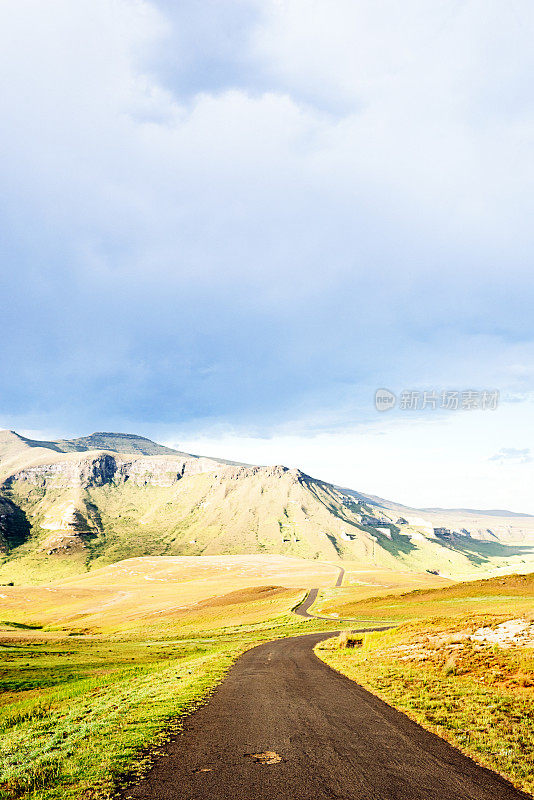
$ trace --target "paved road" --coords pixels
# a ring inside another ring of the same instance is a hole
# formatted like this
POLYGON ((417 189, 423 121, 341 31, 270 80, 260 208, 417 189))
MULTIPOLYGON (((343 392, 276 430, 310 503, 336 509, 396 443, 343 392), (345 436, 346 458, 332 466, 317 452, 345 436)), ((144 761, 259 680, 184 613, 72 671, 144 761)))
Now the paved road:
MULTIPOLYGON (((339 622, 357 622, 357 620, 349 620, 324 616, 318 616, 309 612, 309 610, 315 602, 317 598, 319 590, 318 588, 313 588, 308 593, 304 599, 293 611, 297 615, 307 619, 318 619, 330 621, 334 623, 339 622)), ((342 567, 338 567, 339 571, 339 574, 335 584, 336 588, 341 587, 344 579, 345 571, 342 567)), ((381 629, 392 626, 381 626, 381 629)), ((366 630, 370 630, 368 627, 366 630)))
POLYGON ((341 587, 344 579, 345 572, 344 568, 340 567, 339 568, 339 573, 335 586, 337 587, 341 587))
POLYGON ((307 619, 316 618, 315 615, 309 613, 309 609, 316 601, 319 589, 315 588, 310 590, 302 602, 294 609, 294 613, 297 615, 307 619))
POLYGON ((171 740, 145 780, 120 795, 138 800, 362 800, 523 800, 527 797, 495 774, 478 766, 436 736, 424 730, 344 676, 329 668, 313 654, 312 646, 332 634, 318 633, 266 643, 248 651, 238 660, 208 703, 187 719, 184 733, 171 740), (261 763, 260 753, 272 753, 264 758, 274 763, 261 763))

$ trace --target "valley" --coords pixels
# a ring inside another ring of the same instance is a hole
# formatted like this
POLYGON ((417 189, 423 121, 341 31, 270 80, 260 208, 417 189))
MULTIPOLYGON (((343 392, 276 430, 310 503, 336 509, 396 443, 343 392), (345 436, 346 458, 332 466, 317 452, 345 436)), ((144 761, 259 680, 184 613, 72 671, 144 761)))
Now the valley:
MULTIPOLYGON (((200 797, 224 796, 225 787, 251 797, 265 777, 250 768, 247 753, 278 752, 285 768, 272 774, 272 790, 283 796, 308 768, 300 705, 322 730, 319 750, 305 731, 317 768, 309 785, 310 797, 339 779, 349 788, 356 781, 386 798, 391 780, 406 783, 405 767, 422 747, 421 775, 428 774, 429 757, 449 799, 479 786, 478 800, 527 797, 459 763, 463 789, 459 789, 444 768, 450 758, 440 743, 408 727, 400 715, 389 720, 387 735, 403 755, 398 772, 362 769, 375 747, 388 746, 381 733, 385 711, 363 696, 357 683, 332 683, 331 672, 321 672, 311 651, 315 643, 320 659, 473 756, 527 790, 532 786, 531 754, 532 650, 523 640, 512 650, 497 652, 492 644, 468 647, 470 634, 512 619, 532 620, 533 575, 502 577, 468 583, 453 582, 428 573, 362 570, 347 561, 338 587, 339 563, 259 555, 251 556, 141 557, 37 586, 1 586, 0 650, 2 654, 0 715, 1 741, 0 798, 36 800, 100 800, 117 796, 160 797, 161 786, 170 780, 176 797, 178 773, 184 791, 195 785, 200 797), (313 586, 320 592, 308 619, 293 613, 313 586), (349 734, 365 715, 369 752, 353 747, 360 739, 349 734), (336 626, 363 642, 357 649, 338 649, 336 626), (228 762, 228 715, 241 724, 230 726, 236 750, 228 762), (331 770, 330 749, 345 753, 339 772, 331 770), (324 715, 334 702, 336 723, 324 729, 324 715), (210 700, 214 688, 223 681, 217 704, 210 700), (495 750, 495 736, 481 734, 493 727, 501 745, 495 750), (191 725, 200 732, 195 743, 191 738, 191 725), (236 685, 225 676, 240 676, 236 685)), ((418 797, 409 781, 399 797, 418 797)))
MULTIPOLYGON (((118 795, 159 798, 180 771, 184 792, 195 786, 199 797, 225 797, 220 777, 240 796, 253 796, 264 779, 245 742, 284 767, 272 774, 272 796, 285 796, 306 772, 308 757, 297 743, 303 741, 301 705, 310 711, 309 725, 321 725, 327 708, 335 707, 336 722, 321 733, 325 748, 312 752, 317 765, 324 754, 326 774, 309 783, 309 797, 319 797, 325 786, 361 784, 367 793, 389 798, 388 773, 361 771, 376 747, 388 747, 377 726, 384 713, 407 764, 423 746, 422 777, 429 757, 448 797, 463 798, 481 780, 479 798, 525 797, 517 789, 531 790, 531 664, 529 644, 521 640, 510 656, 495 653, 486 642, 471 646, 469 636, 511 622, 525 631, 533 620, 534 518, 509 512, 414 509, 337 486, 286 467, 249 465, 179 452, 134 435, 101 433, 79 439, 38 442, 8 431, 0 433, 0 548, 1 752, 0 797, 4 800, 107 800, 118 795), (516 784, 502 783, 459 761, 457 776, 449 786, 443 738, 516 784), (358 750, 348 732, 364 714, 369 730, 370 751, 358 750), (488 698, 483 717, 505 743, 496 757, 495 737, 478 735, 477 718, 488 698), (429 738, 393 710, 383 711, 375 694, 441 738, 429 738), (227 717, 242 720, 233 733, 237 752, 228 762, 227 717), (338 773, 331 770, 330 751, 347 751, 338 773), (197 765, 190 769, 179 753, 184 745, 197 765), (264 715, 274 697, 281 702, 277 713, 264 715), (352 637, 360 644, 353 650, 338 646, 352 637), (490 685, 484 677, 484 664, 497 676, 490 685), (188 732, 198 726, 200 739, 195 745, 188 732), (453 712, 462 704, 460 732, 453 712), (422 743, 405 745, 407 735, 422 743), (164 763, 174 764, 171 778, 164 763)), ((404 766, 393 776, 402 798, 415 796, 404 766)))

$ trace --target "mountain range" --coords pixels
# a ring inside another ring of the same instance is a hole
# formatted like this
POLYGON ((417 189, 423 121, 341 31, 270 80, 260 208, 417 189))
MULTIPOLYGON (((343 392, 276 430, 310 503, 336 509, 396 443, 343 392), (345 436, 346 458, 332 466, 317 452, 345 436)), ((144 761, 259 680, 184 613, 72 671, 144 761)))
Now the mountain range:
POLYGON ((450 577, 470 577, 478 572, 525 571, 534 568, 534 517, 506 511, 415 509, 323 481, 287 467, 250 465, 181 452, 136 435, 103 432, 71 440, 36 441, 11 431, 0 431, 0 582, 42 582, 137 556, 271 553, 329 561, 350 561, 354 566, 426 571, 450 577))

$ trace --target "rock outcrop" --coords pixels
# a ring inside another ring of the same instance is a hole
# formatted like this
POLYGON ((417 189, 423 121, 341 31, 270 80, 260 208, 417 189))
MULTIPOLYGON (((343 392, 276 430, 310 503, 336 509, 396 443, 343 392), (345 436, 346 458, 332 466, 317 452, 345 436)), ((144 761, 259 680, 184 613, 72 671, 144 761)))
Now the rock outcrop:
POLYGON ((227 467, 209 459, 157 456, 128 457, 107 453, 97 453, 89 456, 85 454, 53 463, 32 466, 16 471, 4 481, 3 488, 10 488, 15 482, 24 482, 43 488, 54 486, 58 488, 78 487, 86 488, 103 486, 107 484, 117 485, 130 481, 136 485, 171 486, 185 476, 218 470, 223 472, 240 468, 227 467))

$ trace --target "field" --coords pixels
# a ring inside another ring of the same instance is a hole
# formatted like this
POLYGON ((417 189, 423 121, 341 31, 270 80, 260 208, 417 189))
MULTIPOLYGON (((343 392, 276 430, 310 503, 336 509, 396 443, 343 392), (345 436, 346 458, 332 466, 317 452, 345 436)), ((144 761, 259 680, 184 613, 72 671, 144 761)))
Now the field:
POLYGON ((400 596, 342 603, 343 613, 349 608, 370 617, 412 620, 388 631, 366 634, 355 648, 339 648, 337 639, 317 647, 317 654, 328 664, 361 684, 426 727, 442 736, 484 765, 496 770, 526 791, 534 791, 534 579, 532 575, 491 579, 429 591, 417 591, 400 596))
POLYGON ((280 556, 258 556, 169 557, 129 559, 85 574, 39 586, 0 586, 0 621, 18 622, 52 631, 66 631, 70 633, 100 634, 123 633, 145 636, 149 633, 159 637, 219 627, 252 623, 264 620, 267 607, 271 616, 293 606, 305 587, 332 585, 337 578, 338 569, 331 565, 280 556))
POLYGON ((331 589, 340 572, 337 564, 271 555, 248 556, 172 557, 133 558, 70 578, 36 586, 0 586, 0 647, 2 651, 0 716, 1 800, 105 800, 126 778, 143 770, 161 742, 182 724, 183 715, 203 702, 241 652, 263 641, 305 632, 333 630, 341 624, 337 617, 358 619, 361 625, 404 623, 387 633, 366 634, 364 646, 356 650, 319 650, 322 658, 486 763, 528 789, 533 781, 528 763, 533 754, 532 653, 519 646, 507 651, 465 639, 466 632, 532 613, 534 592, 533 576, 513 576, 459 585, 433 574, 381 569, 366 570, 348 561, 342 588, 331 589), (332 615, 330 620, 302 620, 290 612, 310 587, 320 587, 322 595, 312 611, 332 615))
POLYGON ((287 612, 270 619, 265 608, 265 623, 232 630, 215 629, 200 637, 191 636, 167 641, 96 637, 47 638, 43 636, 29 638, 5 637, 1 645, 3 660, 1 680, 3 690, 0 711, 0 747, 2 767, 0 797, 42 800, 109 798, 126 775, 141 772, 166 736, 180 728, 182 715, 204 701, 238 655, 248 648, 266 640, 322 628, 320 623, 299 621, 287 612))
MULTIPOLYGON (((384 573, 370 573, 369 581, 374 581, 376 590, 370 591, 366 597, 361 585, 351 585, 350 581, 355 573, 350 573, 343 589, 323 589, 313 609, 314 613, 335 616, 342 618, 362 618, 400 622, 408 619, 429 618, 437 615, 447 617, 464 616, 467 608, 473 615, 509 618, 529 612, 533 606, 533 573, 526 575, 514 575, 457 583, 445 580, 423 589, 424 576, 413 575, 405 581, 412 580, 412 585, 403 584, 399 573, 387 583, 387 577, 384 573), (382 574, 381 586, 375 576, 382 574), (405 593, 407 588, 415 588, 415 592, 405 593)), ((438 576, 428 576, 434 579, 438 576)))
POLYGON ((0 587, 1 605, 0 646, 2 652, 0 717, 1 797, 39 800, 107 798, 125 775, 145 765, 159 739, 179 727, 181 716, 206 698, 240 652, 264 640, 330 626, 327 622, 301 620, 290 613, 309 585, 327 585, 335 581, 339 571, 331 565, 273 556, 236 557, 134 559, 62 582, 36 587, 0 587))
POLYGON ((359 562, 344 561, 345 576, 341 588, 333 588, 332 584, 325 585, 321 589, 319 597, 314 607, 314 613, 330 615, 334 618, 339 617, 354 617, 352 610, 353 604, 374 598, 386 597, 421 589, 435 589, 455 585, 453 580, 424 571, 416 572, 409 570, 377 568, 371 569, 362 567, 359 562))

